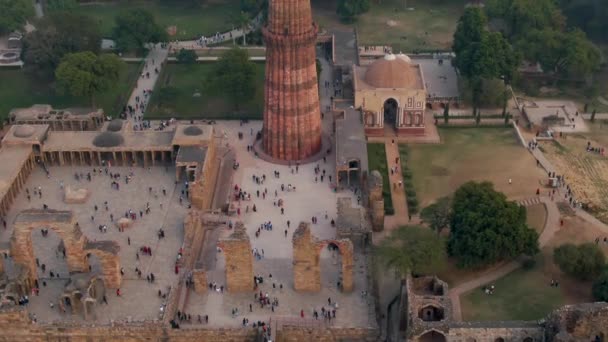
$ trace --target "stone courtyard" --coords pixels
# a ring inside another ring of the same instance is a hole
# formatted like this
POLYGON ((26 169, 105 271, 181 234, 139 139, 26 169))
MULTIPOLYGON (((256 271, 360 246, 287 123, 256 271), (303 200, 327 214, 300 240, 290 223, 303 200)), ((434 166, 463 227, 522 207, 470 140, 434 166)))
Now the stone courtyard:
MULTIPOLYGON (((252 322, 276 319, 300 319, 300 310, 304 311, 305 320, 311 320, 315 308, 321 316, 321 307, 329 308, 328 298, 339 304, 335 319, 330 324, 349 327, 368 326, 374 320, 373 305, 370 313, 371 296, 362 296, 362 291, 368 291, 368 272, 364 255, 355 253, 353 263, 354 288, 350 294, 338 290, 337 285, 341 268, 340 252, 323 248, 320 253, 321 292, 298 292, 294 290, 293 257, 292 237, 300 222, 310 222, 313 216, 318 219, 317 224, 310 224, 312 235, 321 240, 336 240, 336 228, 331 226, 331 220, 337 218, 337 198, 350 196, 355 206, 358 198, 353 191, 334 192, 335 182, 335 156, 333 152, 323 161, 299 166, 296 174, 296 167, 272 164, 255 157, 252 152, 247 152, 247 145, 253 144, 255 136, 251 136, 251 130, 256 133, 261 127, 261 122, 251 122, 241 126, 236 122, 220 122, 216 128, 218 132, 224 132, 224 143, 228 141, 235 151, 240 166, 234 175, 230 191, 237 185, 250 194, 252 199, 233 203, 240 211, 240 215, 230 218, 231 222, 243 221, 253 248, 264 256, 259 260, 254 257, 253 274, 265 278, 257 290, 246 293, 238 293, 209 291, 204 294, 191 294, 185 310, 189 314, 209 315, 209 325, 214 326, 240 326, 244 317, 252 322), (273 313, 268 305, 262 310, 259 303, 254 300, 254 292, 268 293, 271 299, 276 297, 280 303, 273 313), (315 180, 314 167, 327 171, 323 182, 315 180), (258 238, 255 233, 261 225, 269 220, 273 226, 271 231, 262 229, 258 238), (254 175, 260 177, 266 175, 265 183, 258 185, 252 180, 254 175), (284 214, 273 202, 283 200, 284 214), (238 131, 244 134, 243 140, 238 140, 238 131), (231 315, 234 308, 238 308, 238 316, 231 315), (281 173, 279 178, 274 177, 274 171, 281 173), (249 313, 249 304, 253 304, 253 312, 249 313), (267 189, 266 200, 261 194, 267 189), (333 176, 331 184, 328 180, 329 175, 333 176), (287 191, 290 184, 295 190, 287 191), (253 212, 253 204, 258 211, 253 212), (289 219, 291 227, 286 227, 289 219), (261 197, 256 196, 259 189, 261 197), (281 184, 286 188, 282 192, 281 184)), ((225 255, 221 252, 215 252, 203 262, 208 265, 207 282, 225 286, 225 255)), ((223 237, 229 235, 231 230, 224 226, 219 234, 223 237)), ((322 324, 323 320, 320 316, 317 324, 322 324)))
MULTIPOLYGON (((80 166, 66 167, 49 167, 49 177, 40 166, 36 166, 25 184, 31 198, 28 202, 26 190, 20 192, 6 218, 7 222, 12 222, 21 211, 27 209, 42 209, 45 204, 50 209, 71 210, 83 233, 89 241, 113 240, 121 247, 118 254, 124 273, 120 289, 121 297, 117 297, 115 289, 105 289, 108 304, 97 304, 92 321, 104 323, 114 320, 150 320, 159 318, 161 305, 166 301, 158 296, 159 290, 167 294, 169 287, 176 288, 178 277, 174 271, 174 265, 183 240, 183 220, 188 209, 186 199, 181 206, 179 199, 184 184, 175 182, 175 167, 157 167, 149 168, 109 167, 108 172, 120 174, 120 191, 111 187, 112 180, 101 167, 102 172, 93 173, 93 167, 80 166), (63 187, 82 188, 90 191, 90 197, 83 204, 65 204, 63 187), (116 223, 130 209, 138 216, 132 225, 120 232, 116 223), (138 250, 143 246, 152 247, 152 256, 145 255, 138 250), (150 272, 156 276, 153 284, 147 282, 146 277, 150 272), (159 240, 157 233, 162 228, 165 232, 165 237, 159 240), (39 186, 42 190, 42 197, 33 193, 39 186), (125 176, 132 174, 129 183, 125 185, 125 176), (76 180, 75 173, 84 174, 83 178, 76 180), (141 269, 142 277, 138 277, 135 268, 141 269), (99 229, 100 225, 108 227, 104 233, 99 229), (146 206, 149 201, 150 213, 145 213, 146 206), (91 182, 87 181, 87 173, 91 173, 91 182), (162 192, 163 187, 166 191, 166 197, 162 192), (114 217, 114 223, 110 217, 111 213, 114 217), (139 261, 135 256, 139 251, 139 261), (107 200, 108 210, 105 205, 107 200)), ((45 238, 41 233, 41 227, 33 227, 32 238, 35 257, 47 267, 45 272, 38 266, 38 277, 40 284, 39 296, 31 295, 28 311, 36 316, 39 321, 80 321, 85 318, 80 314, 60 313, 58 302, 68 278, 67 264, 58 248, 61 240, 51 229, 45 238), (50 278, 51 270, 55 276, 50 278)), ((13 233, 13 225, 9 224, 7 229, 0 230, 0 242, 8 243, 13 233)), ((92 254, 88 259, 93 273, 101 273, 99 259, 92 254)), ((11 272, 12 263, 10 258, 4 260, 6 271, 11 272)))

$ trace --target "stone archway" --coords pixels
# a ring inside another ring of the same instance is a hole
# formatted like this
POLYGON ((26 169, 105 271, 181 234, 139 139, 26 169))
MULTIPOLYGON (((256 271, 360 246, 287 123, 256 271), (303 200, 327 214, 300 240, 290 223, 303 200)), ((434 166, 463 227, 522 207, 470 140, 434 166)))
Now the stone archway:
MULTIPOLYGON (((77 272, 87 273, 89 264, 86 255, 90 253, 95 254, 100 258, 105 286, 109 288, 119 288, 122 280, 120 273, 119 246, 115 241, 107 241, 89 242, 82 232, 71 211, 29 209, 18 214, 14 222, 14 230, 11 239, 11 252, 14 262, 25 267, 29 278, 28 284, 34 284, 38 277, 32 238, 32 230, 39 228, 48 228, 57 233, 62 241, 65 249, 67 265, 70 273, 77 272)), ((28 292, 32 289, 28 287, 28 292)))
POLYGON ((384 127, 390 127, 394 129, 398 126, 398 122, 399 108, 398 102, 392 98, 388 98, 383 105, 383 117, 384 127))
POLYGON ((331 240, 317 240, 311 233, 309 224, 302 221, 294 233, 292 241, 293 245, 293 259, 294 287, 296 291, 302 291, 317 292, 321 290, 320 261, 320 250, 329 244, 333 244, 337 246, 340 252, 342 260, 342 288, 344 292, 351 292, 353 289, 353 247, 352 243, 349 239, 331 240))
POLYGON ((419 336, 417 340, 419 342, 446 342, 446 338, 444 334, 438 331, 434 330, 430 330, 419 336))
POLYGON ((88 269, 88 265, 85 259, 84 245, 86 244, 86 238, 82 233, 71 211, 47 210, 30 209, 23 211, 16 216, 14 223, 14 230, 11 239, 11 254, 15 263, 22 265, 29 270, 29 274, 32 284, 37 278, 37 270, 32 240, 32 231, 37 228, 48 228, 57 233, 62 240, 65 248, 67 265, 70 272, 86 272, 88 269))

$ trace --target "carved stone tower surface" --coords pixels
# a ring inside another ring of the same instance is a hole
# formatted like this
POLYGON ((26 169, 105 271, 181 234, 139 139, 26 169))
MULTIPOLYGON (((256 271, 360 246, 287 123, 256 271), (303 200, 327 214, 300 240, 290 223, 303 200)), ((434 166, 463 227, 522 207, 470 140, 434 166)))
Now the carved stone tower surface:
POLYGON ((271 157, 282 160, 299 160, 308 158, 321 150, 321 123, 316 66, 315 46, 318 28, 312 21, 310 0, 270 0, 268 24, 262 29, 266 47, 265 94, 263 136, 263 149, 271 157))

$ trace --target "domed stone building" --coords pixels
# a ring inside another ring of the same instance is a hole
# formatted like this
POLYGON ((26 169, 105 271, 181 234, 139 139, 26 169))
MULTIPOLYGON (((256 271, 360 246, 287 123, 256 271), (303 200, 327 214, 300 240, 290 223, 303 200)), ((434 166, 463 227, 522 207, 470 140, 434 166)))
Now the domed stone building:
POLYGON ((409 57, 403 54, 388 54, 366 66, 353 66, 353 80, 355 103, 355 107, 362 112, 366 136, 389 136, 422 135, 426 132, 424 118, 427 94, 423 74, 419 65, 412 63, 409 57))

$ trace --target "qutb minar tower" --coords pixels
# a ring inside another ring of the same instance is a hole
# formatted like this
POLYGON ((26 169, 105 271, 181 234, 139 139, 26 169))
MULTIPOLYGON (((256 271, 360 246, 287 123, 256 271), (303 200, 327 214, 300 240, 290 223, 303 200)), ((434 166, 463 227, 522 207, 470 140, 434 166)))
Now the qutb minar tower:
POLYGON ((301 160, 312 156, 321 150, 321 123, 316 66, 315 44, 318 30, 312 19, 310 0, 270 0, 268 24, 262 29, 266 47, 265 91, 264 118, 262 135, 264 151, 273 158, 283 160, 301 160))

